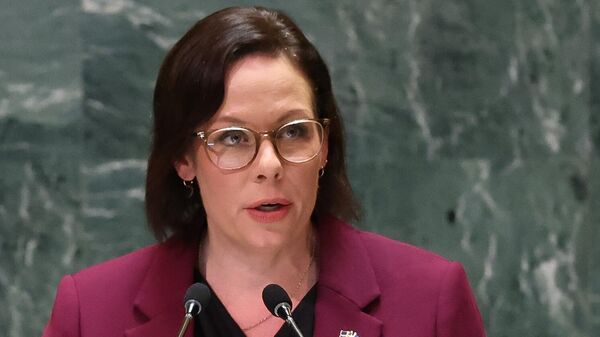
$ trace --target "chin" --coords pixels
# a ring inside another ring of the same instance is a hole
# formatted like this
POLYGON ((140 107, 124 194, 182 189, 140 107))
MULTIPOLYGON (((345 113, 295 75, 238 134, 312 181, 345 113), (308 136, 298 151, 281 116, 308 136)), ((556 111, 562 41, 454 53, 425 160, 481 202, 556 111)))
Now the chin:
POLYGON ((265 224, 260 222, 254 229, 250 239, 259 246, 278 246, 288 244, 289 241, 295 239, 293 238, 299 234, 294 229, 296 228, 296 224, 291 221, 279 221, 265 224))
POLYGON ((247 244, 254 247, 258 249, 269 249, 278 248, 283 246, 287 244, 287 240, 285 239, 284 235, 274 233, 270 233, 266 234, 264 233, 260 236, 255 235, 252 237, 247 239, 247 244))

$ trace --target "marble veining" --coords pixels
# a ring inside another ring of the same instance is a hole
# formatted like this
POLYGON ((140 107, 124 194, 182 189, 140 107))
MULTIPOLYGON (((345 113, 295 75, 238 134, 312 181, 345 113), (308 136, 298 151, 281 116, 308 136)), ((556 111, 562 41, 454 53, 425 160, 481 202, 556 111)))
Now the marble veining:
MULTIPOLYGON (((477 297, 489 336, 591 337, 600 336, 600 212, 600 100, 596 94, 600 80, 600 6, 595 0, 477 1, 436 0, 304 1, 265 0, 258 3, 289 11, 328 62, 347 131, 349 174, 366 214, 357 225, 429 249, 463 263, 477 297)), ((0 33, 0 263, 0 334, 10 337, 39 336, 49 314, 59 277, 153 242, 144 219, 144 183, 150 131, 152 90, 162 57, 188 27, 199 18, 234 1, 86 0, 59 0, 48 2, 12 2, 0 11, 3 28, 0 33)))

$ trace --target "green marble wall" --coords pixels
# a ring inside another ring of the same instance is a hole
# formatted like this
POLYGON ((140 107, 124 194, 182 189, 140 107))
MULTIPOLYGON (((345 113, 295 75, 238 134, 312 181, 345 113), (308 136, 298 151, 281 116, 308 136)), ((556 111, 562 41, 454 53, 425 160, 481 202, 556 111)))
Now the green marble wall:
MULTIPOLYGON (((600 336, 600 155, 600 3, 596 0, 559 1, 401 0, 269 1, 257 3, 284 9, 297 19, 328 61, 349 134, 349 159, 352 181, 367 211, 362 226, 433 250, 464 263, 477 296, 489 336, 600 336)), ((0 336, 37 336, 46 322, 59 276, 152 242, 145 228, 143 212, 144 173, 148 146, 152 89, 158 66, 168 47, 197 19, 234 1, 87 0, 0 0, 0 289, 0 336)))

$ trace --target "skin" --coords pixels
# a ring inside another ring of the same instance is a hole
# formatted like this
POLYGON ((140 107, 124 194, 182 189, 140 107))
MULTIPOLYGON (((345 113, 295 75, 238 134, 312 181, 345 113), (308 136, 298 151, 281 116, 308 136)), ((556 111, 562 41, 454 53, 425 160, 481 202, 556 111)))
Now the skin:
MULTIPOLYGON (((190 152, 174 165, 180 177, 185 180, 197 180, 207 214, 208 232, 200 250, 200 269, 217 295, 240 326, 245 327, 252 325, 268 314, 262 303, 261 294, 263 287, 270 283, 280 283, 292 296, 295 305, 316 282, 316 267, 314 263, 308 269, 313 251, 313 228, 310 219, 316 201, 319 169, 325 165, 327 156, 327 143, 325 142, 319 154, 309 162, 298 164, 288 163, 279 158, 271 141, 263 138, 255 159, 250 165, 238 170, 228 171, 220 169, 211 162, 199 139, 194 145, 190 152), (262 200, 269 200, 275 198, 284 199, 291 203, 284 217, 275 221, 263 221, 251 216, 248 207, 262 200), (305 278, 300 287, 297 286, 303 274, 305 278)), ((244 126, 258 131, 271 130, 288 121, 303 118, 315 118, 313 110, 313 99, 309 84, 301 72, 284 56, 274 57, 259 55, 250 55, 237 62, 227 75, 224 102, 213 118, 198 130, 210 130, 231 126, 244 126)), ((247 335, 267 336, 274 335, 283 322, 274 318, 249 331, 247 335)))

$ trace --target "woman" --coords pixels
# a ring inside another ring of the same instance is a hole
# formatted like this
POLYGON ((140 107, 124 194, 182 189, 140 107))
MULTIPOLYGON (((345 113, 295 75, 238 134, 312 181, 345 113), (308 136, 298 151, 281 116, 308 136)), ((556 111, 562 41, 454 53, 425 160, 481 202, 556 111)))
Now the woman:
POLYGON ((484 336, 480 315, 462 267, 426 251, 352 228, 343 221, 356 220, 359 212, 346 175, 342 124, 332 91, 328 70, 317 51, 293 22, 281 12, 260 8, 227 8, 205 18, 192 27, 167 55, 157 80, 154 98, 154 139, 148 166, 146 200, 149 223, 160 243, 62 278, 52 315, 44 336, 175 336, 184 313, 181 302, 186 288, 197 280, 209 285, 214 296, 186 336, 293 336, 294 332, 267 311, 260 297, 266 284, 279 283, 292 297, 295 318, 305 336, 484 336))

